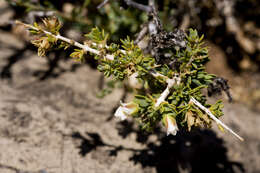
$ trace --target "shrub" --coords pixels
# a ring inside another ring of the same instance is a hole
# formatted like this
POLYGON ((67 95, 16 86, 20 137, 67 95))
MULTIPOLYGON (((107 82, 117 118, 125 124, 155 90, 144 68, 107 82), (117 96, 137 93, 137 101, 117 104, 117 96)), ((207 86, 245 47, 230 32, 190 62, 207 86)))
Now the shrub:
POLYGON ((226 129, 240 139, 244 140, 218 119, 223 114, 222 110, 223 106, 220 100, 213 104, 207 103, 207 96, 201 91, 208 88, 210 93, 218 92, 222 89, 229 95, 227 81, 212 74, 208 74, 205 70, 205 65, 209 60, 207 47, 203 47, 203 35, 199 36, 197 30, 191 29, 187 32, 177 29, 173 31, 167 31, 163 28, 153 1, 149 1, 149 6, 143 5, 130 0, 125 0, 126 4, 143 11, 147 14, 149 20, 142 28, 136 40, 134 41, 127 37, 119 42, 114 42, 110 40, 110 36, 104 30, 94 26, 89 33, 85 35, 85 39, 83 43, 61 36, 60 31, 62 24, 56 17, 49 17, 42 20, 42 22, 36 22, 32 25, 23 23, 18 21, 16 23, 21 24, 28 28, 32 34, 38 36, 32 42, 38 49, 38 56, 45 56, 46 52, 57 48, 66 50, 69 46, 75 48, 70 56, 76 61, 85 62, 85 54, 89 54, 95 58, 98 62, 98 70, 104 73, 106 77, 112 76, 114 81, 121 81, 128 80, 130 86, 134 88, 135 92, 135 97, 130 103, 121 103, 114 115, 124 120, 129 117, 134 117, 141 125, 144 130, 151 131, 161 122, 166 129, 167 133, 175 135, 179 128, 186 129, 190 131, 192 127, 197 126, 211 127, 212 120, 216 122, 220 129, 226 129), (146 44, 145 48, 142 49, 137 45, 146 44))

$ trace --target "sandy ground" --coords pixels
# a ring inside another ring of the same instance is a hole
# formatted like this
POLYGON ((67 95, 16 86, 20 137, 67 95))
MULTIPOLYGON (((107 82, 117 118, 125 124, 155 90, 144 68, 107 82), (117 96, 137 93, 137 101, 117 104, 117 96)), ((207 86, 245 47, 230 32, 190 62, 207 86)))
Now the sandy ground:
MULTIPOLYGON (((129 120, 122 123, 113 117, 113 112, 123 94, 123 90, 119 89, 103 99, 96 98, 102 76, 99 72, 87 65, 76 65, 71 61, 59 61, 58 66, 52 73, 48 73, 49 67, 47 59, 37 57, 35 51, 25 49, 26 45, 15 36, 5 31, 0 30, 0 70, 2 79, 0 79, 0 173, 156 173, 175 172, 179 173, 212 172, 238 173, 243 172, 260 173, 260 114, 249 105, 241 102, 231 104, 225 103, 225 116, 221 119, 246 139, 242 143, 228 133, 222 133, 215 127, 211 130, 195 130, 191 133, 180 132, 176 137, 166 137, 165 133, 159 132, 155 135, 146 134, 138 129, 136 124, 129 120), (48 77, 40 80, 43 75, 48 77), (14 60, 18 62, 13 64, 14 60)), ((218 72, 233 79, 235 98, 239 98, 240 93, 236 90, 237 78, 241 79, 228 70, 223 71, 224 63, 215 63, 223 60, 223 54, 212 52, 213 61, 209 67, 209 71, 218 72)), ((49 57, 54 58, 50 53, 49 57)))

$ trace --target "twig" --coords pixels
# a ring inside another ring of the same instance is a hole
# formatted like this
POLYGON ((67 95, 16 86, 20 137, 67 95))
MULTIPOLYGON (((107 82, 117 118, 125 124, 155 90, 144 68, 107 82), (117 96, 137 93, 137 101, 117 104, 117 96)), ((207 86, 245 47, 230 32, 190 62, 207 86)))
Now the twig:
POLYGON ((189 61, 186 65, 186 67, 190 66, 194 59, 194 58, 193 54, 190 59, 189 60, 189 61))
POLYGON ((167 86, 166 88, 157 100, 155 104, 155 107, 158 107, 164 100, 165 102, 165 100, 170 93, 170 90, 176 82, 177 81, 173 78, 174 79, 167 79, 167 86))
POLYGON ((35 22, 37 16, 38 17, 44 17, 53 16, 55 13, 55 11, 30 11, 28 14, 28 21, 31 25, 32 24, 35 22))
POLYGON ((156 78, 159 77, 167 79, 165 80, 170 79, 168 77, 161 74, 155 71, 149 71, 150 74, 156 78))
POLYGON ((154 7, 155 5, 155 0, 149 0, 148 3, 148 5, 154 7))
POLYGON ((133 42, 136 44, 138 44, 144 37, 147 33, 148 31, 148 27, 146 26, 145 25, 139 33, 135 41, 133 42))
POLYGON ((212 119, 218 124, 225 128, 228 131, 239 139, 239 140, 244 141, 244 139, 237 134, 235 132, 222 122, 213 115, 210 110, 205 107, 194 98, 192 96, 190 100, 192 102, 201 109, 207 113, 210 117, 212 119))
POLYGON ((100 9, 101 8, 109 2, 109 0, 105 0, 100 4, 98 5, 97 9, 100 9))
MULTIPOLYGON (((177 86, 180 82, 180 78, 175 76, 173 79, 169 79, 168 77, 156 72, 152 72, 151 70, 150 74, 156 78, 159 77, 166 78, 167 86, 166 88, 157 100, 155 106, 156 107, 158 107, 167 97, 170 93, 170 88, 172 88, 174 84, 177 84, 177 86)), ((194 98, 192 96, 191 98, 191 102, 192 102, 201 109, 207 113, 210 117, 212 119, 218 124, 225 128, 228 131, 239 139, 239 140, 243 141, 245 140, 241 137, 230 128, 221 121, 214 116, 210 111, 194 98)))
MULTIPOLYGON (((37 28, 31 25, 27 24, 24 23, 19 21, 15 21, 15 24, 19 24, 31 29, 38 31, 40 31, 47 35, 50 35, 58 39, 70 44, 71 45, 78 47, 86 51, 86 52, 90 52, 97 55, 100 55, 100 52, 97 50, 90 47, 86 45, 84 45, 78 42, 62 36, 60 35, 56 35, 42 29, 37 28)), ((168 77, 161 74, 155 71, 150 71, 149 74, 150 74, 156 78, 159 77, 163 78, 168 79, 168 77)), ((114 55, 113 55, 108 54, 104 57, 110 60, 114 60, 114 55)), ((124 54, 126 54, 126 51, 120 49, 120 52, 124 54)), ((92 43, 92 45, 97 46, 97 44, 96 43, 92 43)), ((107 47, 109 46, 105 45, 106 48, 109 48, 107 47)))
POLYGON ((149 6, 137 3, 131 0, 124 0, 127 5, 138 9, 146 12, 149 13, 152 11, 152 8, 149 6))
POLYGON ((158 73, 153 74, 154 77, 161 77, 166 78, 167 87, 166 88, 157 100, 155 104, 155 107, 157 107, 163 102, 164 102, 167 97, 170 93, 170 89, 174 86, 173 85, 177 84, 175 85, 179 85, 181 81, 181 78, 177 74, 171 79, 166 76, 162 75, 158 73))
MULTIPOLYGON (((56 39, 61 40, 69 44, 80 48, 87 52, 94 53, 92 54, 100 55, 100 51, 97 50, 90 47, 86 45, 84 45, 78 42, 62 36, 60 35, 56 35, 52 33, 35 27, 31 25, 26 24, 19 21, 17 21, 14 23, 24 25, 26 27, 34 30, 43 32, 44 34, 49 35, 56 38, 56 39)), ((104 56, 106 57, 104 58, 110 59, 108 60, 113 60, 115 56, 108 54, 104 56)))

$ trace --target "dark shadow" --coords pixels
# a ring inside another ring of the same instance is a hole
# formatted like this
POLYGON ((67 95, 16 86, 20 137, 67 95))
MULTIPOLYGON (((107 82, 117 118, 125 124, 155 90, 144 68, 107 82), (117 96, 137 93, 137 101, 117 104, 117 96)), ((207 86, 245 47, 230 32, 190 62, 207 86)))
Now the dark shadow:
POLYGON ((165 136, 160 139, 162 145, 156 145, 153 143, 148 143, 147 148, 141 151, 136 153, 130 158, 135 164, 140 163, 144 167, 155 167, 158 173, 180 173, 184 172, 197 173, 235 173, 238 169, 240 173, 245 171, 241 163, 229 161, 227 154, 227 150, 222 139, 218 138, 214 132, 210 130, 195 130, 191 133, 183 132, 179 132, 177 136, 165 136))
MULTIPOLYGON (((59 64, 62 61, 66 61, 71 60, 70 55, 74 49, 70 48, 65 51, 62 49, 58 49, 51 51, 47 54, 45 58, 47 61, 47 68, 46 70, 42 70, 40 69, 33 72, 33 76, 37 77, 40 81, 42 81, 51 78, 56 78, 62 74, 66 72, 74 72, 80 67, 83 65, 88 64, 91 68, 96 69, 98 64, 96 60, 94 60, 93 56, 87 55, 85 56, 86 60, 86 63, 76 64, 76 63, 72 65, 67 69, 62 68, 59 64), (52 59, 50 56, 51 52, 53 54, 52 59)), ((0 69, 0 78, 3 79, 7 79, 12 80, 13 72, 12 74, 12 69, 15 64, 22 60, 23 60, 29 56, 25 56, 25 53, 30 50, 31 50, 36 53, 37 52, 37 48, 30 43, 23 43, 25 44, 24 48, 20 49, 18 49, 12 46, 5 47, 4 45, 0 45, 0 47, 2 47, 14 50, 14 54, 9 57, 5 58, 7 59, 7 63, 0 69)), ((6 24, 8 25, 1 26, 0 29, 9 32, 11 31, 12 27, 10 24, 6 24)))
POLYGON ((31 50, 35 48, 30 44, 26 44, 24 48, 22 49, 15 50, 15 53, 8 58, 8 61, 6 65, 1 69, 0 73, 0 77, 3 79, 12 79, 12 69, 13 65, 17 63, 17 62, 22 60, 26 58, 27 56, 24 55, 27 50, 31 50))
MULTIPOLYGON (((146 144, 146 148, 140 150, 113 145, 104 142, 99 134, 95 133, 87 133, 84 136, 77 132, 73 133, 71 138, 80 139, 81 143, 79 147, 80 151, 80 155, 84 156, 100 147, 109 147, 108 151, 111 156, 117 156, 118 152, 125 150, 132 152, 134 154, 128 159, 136 164, 141 164, 143 168, 148 167, 154 167, 158 173, 182 173, 186 172, 193 173, 232 173, 245 172, 243 165, 238 162, 229 161, 227 154, 227 149, 224 145, 224 141, 220 138, 218 138, 214 132, 210 130, 203 130, 198 129, 188 132, 179 131, 178 136, 167 136, 162 132, 158 132, 158 141, 148 142, 149 133, 147 134, 143 141, 139 141, 146 144), (157 144, 159 140, 161 144, 157 144)), ((131 130, 133 124, 122 123, 127 127, 131 128, 124 131, 120 130, 118 131, 124 138, 131 133, 136 133, 137 135, 142 132, 135 130, 131 130)))
POLYGON ((48 61, 48 65, 47 63, 48 69, 46 70, 39 70, 34 72, 34 76, 37 76, 41 82, 42 81, 45 80, 49 78, 56 78, 60 76, 62 74, 66 72, 74 72, 80 67, 83 65, 89 65, 91 68, 96 69, 97 67, 97 62, 92 56, 86 55, 85 56, 86 61, 85 63, 83 62, 79 64, 78 62, 75 62, 75 64, 72 64, 68 69, 62 68, 59 64, 60 61, 71 61, 70 54, 72 53, 72 49, 64 51, 63 49, 59 49, 54 52, 54 57, 50 59, 48 55, 46 56, 48 61))
POLYGON ((59 51, 55 51, 54 54, 53 58, 50 58, 47 54, 46 58, 47 60, 47 65, 48 69, 46 70, 38 70, 33 73, 34 76, 39 77, 37 78, 41 81, 45 80, 49 78, 55 78, 59 76, 61 74, 66 71, 66 70, 60 67, 59 65, 59 61, 64 60, 66 60, 64 55, 61 50, 57 50, 59 51), (54 72, 55 70, 56 68, 58 72, 54 72))
POLYGON ((78 147, 80 150, 80 155, 84 156, 93 150, 96 150, 97 147, 100 147, 105 146, 105 145, 102 140, 100 136, 98 135, 100 134, 94 133, 87 133, 87 136, 90 138, 87 138, 83 136, 78 132, 76 132, 72 134, 72 138, 76 139, 80 139, 81 141, 81 143, 79 147, 78 147))
MULTIPOLYGON (((9 79, 11 80, 13 75, 12 73, 12 69, 14 65, 20 61, 28 57, 26 56, 25 55, 26 51, 31 50, 36 51, 36 49, 31 43, 27 43, 23 49, 16 49, 11 47, 9 47, 15 51, 15 53, 6 59, 8 61, 5 66, 4 65, 0 72, 0 77, 3 79, 9 79)), ((45 79, 53 77, 54 78, 58 76, 66 70, 59 68, 58 63, 60 60, 64 59, 62 55, 61 56, 61 51, 56 51, 53 59, 49 58, 45 58, 48 60, 48 65, 47 63, 48 69, 46 70, 38 70, 33 73, 33 75, 39 78, 39 80, 45 80, 45 79), (58 68, 59 73, 54 73, 55 68, 56 69, 58 68)), ((72 66, 70 71, 75 71, 78 66, 72 66)))
MULTIPOLYGON (((37 70, 33 72, 33 76, 37 77, 40 81, 47 80, 45 79, 51 78, 55 78, 68 71, 71 72, 75 72, 78 68, 82 66, 82 64, 75 64, 71 65, 68 69, 65 69, 59 66, 59 62, 61 61, 65 61, 69 60, 69 53, 64 54, 63 50, 57 50, 59 51, 55 51, 53 58, 49 58, 48 55, 45 59, 47 60, 47 70, 37 70)), ((17 49, 13 47, 7 47, 15 51, 15 53, 14 54, 7 58, 7 62, 0 71, 0 78, 3 79, 7 79, 12 80, 13 72, 12 74, 12 69, 14 65, 20 61, 28 57, 26 56, 25 55, 26 51, 31 50, 36 51, 36 49, 31 43, 27 43, 23 49, 17 49)))
MULTIPOLYGON (((144 144, 146 143, 148 139, 151 134, 145 131, 141 131, 136 127, 135 126, 136 123, 132 121, 120 121, 122 122, 118 122, 116 127, 118 131, 118 135, 119 135, 124 139, 131 134, 134 133, 136 134, 136 141, 140 143, 144 144)), ((160 130, 159 128, 155 128, 153 132, 157 134, 161 134, 160 130)))
POLYGON ((79 153, 81 156, 85 156, 92 151, 94 151, 99 147, 109 147, 109 155, 112 156, 117 156, 117 153, 122 150, 126 150, 134 152, 140 151, 138 150, 121 146, 112 145, 104 142, 98 133, 88 133, 87 131, 85 135, 81 135, 79 132, 75 132, 70 136, 74 139, 78 139, 82 141, 78 147, 80 149, 79 153))

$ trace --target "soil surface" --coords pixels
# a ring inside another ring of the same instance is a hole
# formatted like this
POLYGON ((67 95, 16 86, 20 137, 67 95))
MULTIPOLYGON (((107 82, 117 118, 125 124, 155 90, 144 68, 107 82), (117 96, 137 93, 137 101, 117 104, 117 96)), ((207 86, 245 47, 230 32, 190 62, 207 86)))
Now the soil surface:
MULTIPOLYGON (((118 89, 103 99, 96 98, 102 79, 102 74, 88 65, 81 65, 67 60, 61 52, 60 56, 63 60, 56 63, 54 69, 55 54, 49 54, 50 59, 37 57, 36 52, 31 45, 23 41, 16 35, 0 29, 0 71, 1 75, 0 84, 0 173, 161 173, 174 172, 185 173, 190 172, 194 173, 213 172, 238 173, 242 172, 255 173, 260 173, 260 118, 259 109, 260 105, 259 82, 260 74, 248 74, 236 75, 225 64, 225 59, 224 55, 217 46, 210 43, 212 61, 208 66, 209 71, 227 77, 230 81, 235 102, 231 104, 225 101, 224 115, 221 119, 243 137, 245 141, 241 142, 228 133, 222 133, 215 126, 212 130, 200 129, 195 130, 190 133, 179 132, 177 136, 168 136, 162 131, 152 135, 140 131, 135 123, 131 120, 120 122, 113 117, 113 113, 124 93, 122 89, 118 89)), ((11 11, 8 17, 0 13, 0 18, 8 19, 11 15, 11 11)))

